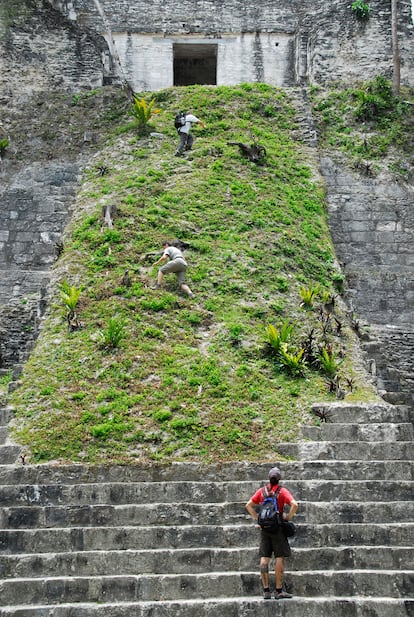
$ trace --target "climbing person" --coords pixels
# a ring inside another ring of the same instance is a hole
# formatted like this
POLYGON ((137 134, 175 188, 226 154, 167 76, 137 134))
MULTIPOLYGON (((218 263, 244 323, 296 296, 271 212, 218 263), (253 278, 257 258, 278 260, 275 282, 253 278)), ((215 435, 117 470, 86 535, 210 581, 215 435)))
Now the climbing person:
POLYGON ((253 519, 259 523, 259 516, 260 506, 268 496, 275 495, 279 514, 277 524, 273 527, 260 529, 260 546, 259 550, 260 560, 260 576, 263 589, 264 599, 272 599, 270 588, 269 563, 273 553, 275 558, 275 590, 274 595, 275 599, 290 599, 292 595, 283 590, 283 582, 285 559, 291 555, 290 546, 280 521, 290 521, 295 515, 298 508, 298 503, 286 488, 280 486, 281 472, 278 467, 273 467, 268 474, 269 481, 267 485, 258 489, 245 505, 247 511, 253 519), (289 507, 289 511, 285 512, 285 507, 289 507))
POLYGON ((191 129, 193 124, 198 124, 203 127, 206 125, 199 119, 191 113, 180 112, 175 119, 175 126, 180 138, 180 142, 176 151, 175 156, 181 156, 184 152, 192 149, 194 139, 191 133, 191 129))
POLYGON ((168 260, 169 261, 158 270, 156 287, 161 289, 164 275, 170 273, 176 273, 179 288, 185 292, 190 298, 195 297, 188 285, 184 283, 187 264, 180 249, 172 245, 168 242, 163 242, 163 255, 152 265, 156 266, 168 260))

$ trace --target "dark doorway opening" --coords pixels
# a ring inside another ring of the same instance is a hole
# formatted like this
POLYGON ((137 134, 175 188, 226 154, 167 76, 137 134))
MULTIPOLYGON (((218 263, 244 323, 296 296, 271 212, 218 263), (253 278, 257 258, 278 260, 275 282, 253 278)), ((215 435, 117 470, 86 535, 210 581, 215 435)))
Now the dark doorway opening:
POLYGON ((217 45, 213 44, 173 44, 174 66, 174 85, 179 86, 183 86, 196 84, 207 85, 216 85, 217 61, 217 45))

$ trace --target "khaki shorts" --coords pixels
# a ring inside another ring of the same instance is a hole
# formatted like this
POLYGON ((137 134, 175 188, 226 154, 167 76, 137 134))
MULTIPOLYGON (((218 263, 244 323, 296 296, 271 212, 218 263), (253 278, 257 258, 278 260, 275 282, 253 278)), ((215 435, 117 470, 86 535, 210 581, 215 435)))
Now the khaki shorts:
POLYGON ((185 274, 187 269, 187 264, 180 258, 172 260, 167 263, 160 268, 160 271, 164 274, 172 273, 176 273, 177 275, 178 284, 180 285, 184 282, 185 278, 185 274))
POLYGON ((271 557, 273 553, 275 557, 289 557, 291 554, 290 546, 286 537, 281 529, 277 529, 275 533, 271 533, 261 530, 261 536, 259 552, 260 557, 271 557))

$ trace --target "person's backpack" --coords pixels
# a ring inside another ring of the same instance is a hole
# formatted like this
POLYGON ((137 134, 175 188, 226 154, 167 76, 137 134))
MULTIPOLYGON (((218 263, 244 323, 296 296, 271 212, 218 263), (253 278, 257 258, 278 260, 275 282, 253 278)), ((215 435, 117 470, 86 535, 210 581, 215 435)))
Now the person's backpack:
POLYGON ((180 112, 176 114, 174 121, 174 125, 177 130, 178 130, 184 126, 186 122, 186 116, 185 112, 181 111, 180 112))
POLYGON ((258 523, 261 528, 267 530, 275 529, 281 525, 282 517, 278 508, 277 498, 281 488, 280 486, 274 493, 268 491, 267 487, 262 487, 262 493, 264 498, 262 503, 260 504, 260 508, 258 516, 258 523))

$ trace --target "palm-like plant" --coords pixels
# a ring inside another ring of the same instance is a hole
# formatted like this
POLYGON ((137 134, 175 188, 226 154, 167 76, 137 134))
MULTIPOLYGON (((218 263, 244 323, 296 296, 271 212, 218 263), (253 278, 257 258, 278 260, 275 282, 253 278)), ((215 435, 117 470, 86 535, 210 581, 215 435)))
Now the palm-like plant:
POLYGON ((337 357, 333 350, 329 347, 322 347, 318 358, 320 365, 322 369, 326 375, 332 378, 337 374, 339 368, 340 362, 337 357))
POLYGON ((66 307, 68 311, 66 318, 69 324, 76 318, 75 310, 79 300, 81 290, 74 286, 70 286, 65 279, 59 286, 60 294, 60 298, 62 302, 66 307))
POLYGON ((146 130, 152 115, 160 113, 159 109, 154 108, 155 99, 151 99, 148 103, 144 98, 139 99, 135 94, 132 105, 131 114, 134 118, 139 130, 141 132, 146 130))
POLYGON ((279 353, 281 349, 283 344, 288 342, 291 336, 294 325, 287 320, 282 323, 280 330, 270 323, 267 327, 267 341, 270 346, 275 354, 279 353))
POLYGON ((116 317, 108 318, 106 325, 106 329, 100 332, 102 340, 102 347, 106 349, 113 349, 117 348, 122 340, 126 336, 125 325, 125 321, 116 317))

